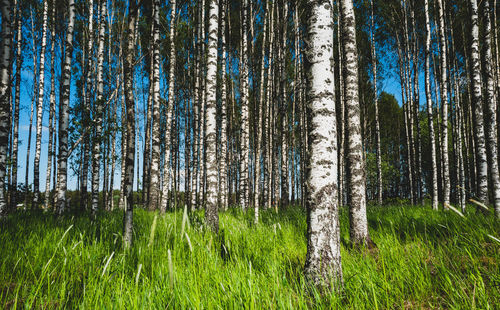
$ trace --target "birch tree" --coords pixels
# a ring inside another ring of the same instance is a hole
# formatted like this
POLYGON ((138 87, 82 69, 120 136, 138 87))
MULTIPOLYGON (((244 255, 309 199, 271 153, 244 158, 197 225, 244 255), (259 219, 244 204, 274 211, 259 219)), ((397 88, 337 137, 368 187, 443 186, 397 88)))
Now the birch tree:
POLYGON ((347 114, 347 140, 348 146, 347 151, 348 167, 349 171, 348 178, 348 188, 350 199, 350 230, 351 242, 356 245, 366 245, 371 246, 372 242, 369 236, 366 212, 366 195, 365 166, 363 152, 361 131, 360 108, 358 84, 358 64, 355 27, 355 19, 352 0, 341 1, 341 26, 343 31, 342 50, 345 58, 344 65, 344 91, 347 114))
POLYGON ((152 118, 152 150, 150 175, 149 192, 150 196, 148 200, 150 210, 155 210, 160 208, 160 172, 159 168, 160 164, 160 115, 159 111, 160 107, 160 79, 159 75, 160 67, 160 60, 159 47, 160 43, 159 36, 159 11, 160 1, 158 0, 154 0, 153 17, 153 40, 152 47, 153 51, 152 82, 152 118))
POLYGON ((342 278, 340 247, 340 230, 338 214, 337 187, 337 138, 334 93, 332 92, 334 80, 333 65, 333 21, 331 1, 324 1, 310 0, 306 2, 307 10, 306 70, 307 74, 307 109, 311 121, 308 132, 309 140, 306 180, 306 205, 308 214, 307 243, 307 253, 305 267, 306 276, 316 287, 329 286, 339 289, 342 278))
POLYGON ((447 209, 450 202, 450 176, 449 167, 448 144, 448 72, 447 52, 445 28, 443 0, 437 0, 438 8, 438 28, 440 52, 439 56, 440 56, 441 95, 442 117, 441 128, 442 138, 441 142, 443 163, 443 198, 444 208, 447 209))
POLYGON ((209 0, 209 15, 207 68, 206 89, 206 129, 205 134, 207 169, 207 189, 205 215, 205 219, 209 227, 216 233, 218 232, 219 221, 217 207, 218 209, 217 197, 218 185, 217 178, 218 170, 216 154, 216 98, 217 64, 218 19, 219 15, 219 9, 218 0, 209 0))
POLYGON ((62 66, 62 71, 60 83, 60 92, 58 142, 59 142, 58 148, 58 165, 56 206, 59 214, 63 213, 67 206, 66 201, 67 179, 67 167, 69 154, 68 151, 68 139, 69 117, 70 86, 71 84, 71 67, 73 47, 73 40, 75 13, 75 4, 74 0, 68 0, 68 24, 66 32, 64 59, 62 66))
POLYGON ((485 96, 486 118, 487 120, 485 125, 487 141, 488 161, 489 172, 492 184, 493 192, 493 200, 496 216, 500 218, 500 180, 498 162, 498 156, 497 139, 498 135, 497 130, 497 106, 498 102, 495 99, 495 85, 494 70, 491 64, 493 63, 492 52, 492 31, 489 4, 489 0, 484 1, 483 13, 485 24, 484 45, 485 49, 484 62, 484 71, 486 75, 485 88, 485 96))
POLYGON ((175 30, 176 8, 176 0, 171 0, 170 41, 170 63, 169 72, 168 95, 168 102, 166 120, 167 118, 166 127, 166 142, 164 164, 165 165, 164 170, 163 189, 161 197, 161 212, 166 212, 171 184, 172 173, 171 158, 171 147, 172 143, 171 138, 172 134, 171 127, 173 128, 172 121, 174 111, 175 99, 174 95, 176 54, 175 47, 175 30))
POLYGON ((40 157, 41 151, 42 129, 44 95, 45 65, 45 55, 47 36, 48 12, 48 0, 43 0, 43 18, 42 35, 40 59, 40 69, 38 91, 38 99, 36 111, 37 111, 36 118, 36 142, 34 164, 34 173, 33 192, 34 190, 33 205, 38 207, 40 193, 39 189, 40 177, 40 157))
POLYGON ((125 192, 124 197, 124 203, 125 207, 123 233, 123 239, 124 247, 128 248, 132 246, 133 212, 133 193, 134 171, 135 137, 135 106, 133 90, 133 78, 135 51, 135 39, 134 37, 136 25, 136 20, 138 17, 138 5, 136 0, 130 0, 128 10, 128 23, 126 35, 126 43, 124 46, 125 51, 123 52, 124 56, 123 66, 124 84, 124 96, 126 108, 126 145, 122 160, 125 160, 124 188, 125 192))
POLYGON ((377 85, 377 61, 374 30, 375 32, 374 21, 374 7, 373 0, 371 0, 371 41, 370 39, 371 45, 372 68, 374 95, 375 119, 376 143, 376 150, 377 172, 377 194, 378 204, 381 205, 383 198, 382 168, 381 161, 380 131, 379 118, 378 98, 377 85))
MULTIPOLYGON (((22 31, 22 24, 21 9, 19 5, 17 9, 16 25, 17 29, 16 56, 16 67, 14 107, 12 141, 12 171, 11 188, 10 207, 15 208, 17 204, 17 183, 18 161, 19 132, 20 97, 21 85, 22 56, 22 42, 23 38, 22 31)), ((0 207, 0 216, 2 212, 0 207)))
POLYGON ((250 161, 249 157, 250 139, 249 133, 250 127, 248 93, 248 42, 247 38, 248 20, 248 0, 243 0, 242 4, 243 8, 242 19, 243 24, 242 29, 241 66, 240 70, 241 88, 240 92, 241 94, 241 136, 240 141, 241 145, 240 162, 240 186, 239 190, 241 207, 245 210, 248 206, 249 198, 249 165, 250 161))
POLYGON ((100 167, 101 157, 101 148, 103 121, 104 97, 103 99, 104 85, 103 77, 104 63, 104 47, 105 33, 107 9, 107 0, 101 0, 99 30, 97 56, 97 88, 94 119, 95 132, 93 144, 92 165, 92 203, 91 210, 93 214, 97 211, 99 202, 100 167))
POLYGON ((478 11, 477 0, 470 0, 471 8, 471 36, 472 40, 471 45, 471 65, 472 93, 473 106, 475 111, 474 135, 475 139, 477 173, 476 182, 477 190, 476 195, 479 200, 484 203, 488 203, 488 177, 487 172, 488 168, 487 161, 483 115, 481 71, 480 66, 479 35, 479 30, 478 11))
POLYGON ((2 27, 1 34, 2 39, 0 47, 0 216, 6 211, 6 198, 4 193, 5 187, 5 180, 7 168, 7 152, 9 132, 9 125, 10 112, 9 93, 8 93, 10 81, 10 65, 12 54, 11 50, 12 46, 11 9, 11 0, 1 0, 2 27))
POLYGON ((430 59, 431 37, 431 28, 429 14, 429 0, 425 0, 425 24, 426 29, 425 36, 426 40, 425 47, 425 89, 428 119, 429 133, 430 139, 431 153, 432 175, 431 186, 432 204, 432 208, 437 211, 438 207, 438 187, 436 153, 436 147, 434 127, 433 110, 430 76, 430 59))

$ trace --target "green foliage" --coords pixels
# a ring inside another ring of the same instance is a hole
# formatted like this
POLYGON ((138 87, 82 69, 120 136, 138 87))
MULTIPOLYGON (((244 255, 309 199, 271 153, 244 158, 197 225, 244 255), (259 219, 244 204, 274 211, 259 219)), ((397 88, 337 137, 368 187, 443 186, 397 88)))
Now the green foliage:
POLYGON ((499 282, 500 244, 487 234, 499 238, 500 228, 496 219, 471 212, 463 219, 454 213, 434 212, 426 207, 371 207, 368 213, 371 235, 379 249, 369 251, 349 249, 348 244, 348 209, 341 209, 342 258, 345 286, 342 294, 328 293, 322 296, 307 289, 302 274, 306 251, 306 213, 300 208, 290 208, 277 215, 270 211, 263 212, 261 224, 254 226, 251 214, 234 209, 221 215, 221 236, 217 237, 204 229, 202 212, 187 214, 181 211, 161 215, 136 210, 133 248, 126 254, 121 247, 122 211, 100 214, 93 224, 88 216, 57 218, 51 214, 21 213, 8 216, 0 224, 0 248, 2 255, 0 266, 0 308, 83 308, 92 309, 115 308, 129 309, 142 308, 240 308, 259 309, 340 308, 363 309, 392 308, 436 308, 489 309, 498 308, 500 299, 499 282))

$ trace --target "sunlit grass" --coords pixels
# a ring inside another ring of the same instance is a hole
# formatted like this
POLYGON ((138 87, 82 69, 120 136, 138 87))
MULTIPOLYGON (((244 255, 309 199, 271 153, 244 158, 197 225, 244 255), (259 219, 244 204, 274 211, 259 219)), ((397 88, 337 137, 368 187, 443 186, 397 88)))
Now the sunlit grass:
POLYGON ((260 225, 254 225, 251 212, 245 214, 236 209, 220 214, 221 236, 217 237, 203 227, 203 213, 186 213, 182 210, 161 215, 137 209, 135 213, 134 246, 127 254, 121 247, 122 212, 100 213, 97 222, 91 223, 89 216, 57 218, 50 214, 22 213, 9 216, 0 223, 0 308, 85 308, 90 309, 113 308, 237 308, 262 309, 285 308, 350 308, 354 309, 425 308, 498 309, 500 305, 500 241, 500 224, 492 217, 479 214, 472 208, 463 218, 453 212, 433 212, 430 208, 393 206, 389 207, 371 207, 368 214, 371 235, 378 248, 370 251, 350 249, 348 245, 348 213, 344 208, 341 213, 342 237, 342 260, 345 284, 342 293, 333 292, 321 295, 307 288, 302 273, 306 252, 306 213, 299 207, 290 208, 277 215, 272 211, 263 211, 260 225))

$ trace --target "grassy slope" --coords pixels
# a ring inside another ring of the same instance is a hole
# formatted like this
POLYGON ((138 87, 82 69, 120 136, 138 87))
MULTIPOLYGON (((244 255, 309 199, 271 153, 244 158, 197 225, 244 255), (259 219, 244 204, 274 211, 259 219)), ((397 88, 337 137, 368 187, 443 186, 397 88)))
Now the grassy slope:
POLYGON ((100 215, 98 225, 91 224, 86 216, 57 219, 47 214, 20 214, 11 216, 0 223, 0 308, 18 307, 115 308, 240 308, 244 305, 248 308, 350 308, 354 309, 409 308, 431 308, 500 309, 500 244, 486 235, 500 236, 499 221, 470 212, 464 220, 454 213, 433 212, 427 208, 395 207, 369 208, 370 231, 378 249, 374 251, 356 251, 348 248, 348 214, 342 209, 342 257, 345 285, 342 294, 330 293, 321 297, 313 291, 307 290, 301 274, 306 254, 306 230, 305 213, 299 208, 292 208, 277 216, 271 212, 264 212, 261 225, 254 226, 250 215, 232 211, 220 215, 228 255, 221 257, 221 241, 202 229, 202 213, 190 214, 188 221, 183 221, 183 211, 158 216, 156 226, 152 224, 156 215, 140 210, 135 211, 135 244, 132 251, 125 255, 121 247, 122 216, 120 212, 100 215))

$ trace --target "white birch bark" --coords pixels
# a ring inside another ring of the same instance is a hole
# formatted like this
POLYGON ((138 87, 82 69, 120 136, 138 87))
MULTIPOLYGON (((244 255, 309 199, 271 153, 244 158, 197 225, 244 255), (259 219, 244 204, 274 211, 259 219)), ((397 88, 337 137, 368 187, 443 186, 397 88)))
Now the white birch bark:
POLYGON ((240 141, 241 145, 240 162, 240 182, 239 187, 240 191, 240 206, 244 211, 248 207, 249 201, 249 178, 250 180, 249 165, 250 161, 249 156, 250 138, 249 134, 250 126, 249 112, 248 91, 248 42, 247 38, 248 20, 248 0, 243 0, 243 22, 242 39, 241 62, 240 74, 241 82, 241 136, 240 141))
POLYGON ((217 193, 218 189, 217 178, 218 170, 216 154, 216 106, 217 56, 218 25, 219 9, 218 0, 209 0, 209 15, 207 68, 206 87, 206 122, 205 141, 206 145, 207 175, 207 187, 205 215, 205 219, 208 226, 217 234, 219 223, 218 216, 217 193))
POLYGON ((348 148, 347 153, 349 174, 348 178, 349 182, 350 208, 350 230, 351 242, 356 245, 364 245, 371 246, 371 242, 368 231, 368 226, 366 212, 366 195, 365 166, 363 152, 361 131, 360 108, 358 85, 358 64, 356 42, 355 23, 355 19, 352 0, 345 0, 341 2, 341 12, 343 36, 342 48, 345 59, 344 75, 345 99, 347 111, 347 118, 348 136, 347 134, 348 148))
POLYGON ((55 2, 53 2, 52 9, 51 44, 51 67, 50 76, 51 74, 50 83, 50 94, 49 105, 50 103, 49 112, 49 125, 48 132, 49 136, 48 141, 48 153, 46 174, 45 201, 45 205, 49 207, 51 206, 50 199, 51 180, 52 170, 53 146, 53 133, 55 125, 55 107, 56 103, 55 90, 55 40, 56 42, 55 33, 55 11, 56 9, 55 2))
POLYGON ((4 193, 5 187, 5 180, 7 168, 7 154, 9 131, 10 106, 9 93, 8 93, 10 81, 10 66, 12 54, 11 2, 10 0, 1 0, 2 26, 1 35, 2 39, 0 47, 0 216, 5 212, 7 207, 6 202, 6 198, 4 193))
POLYGON ((383 198, 382 168, 381 163, 380 127, 379 122, 378 100, 377 83, 377 61, 375 41, 374 32, 375 31, 374 24, 374 7, 373 0, 371 0, 371 52, 372 62, 374 95, 375 117, 376 144, 376 152, 377 174, 377 194, 378 204, 381 205, 383 198))
POLYGON ((481 72, 480 63, 479 38, 479 28, 477 0, 470 0, 471 6, 471 20, 472 24, 471 31, 472 38, 471 47, 471 69, 473 106, 475 110, 475 123, 474 132, 475 140, 477 173, 476 182, 477 190, 476 195, 479 200, 484 203, 488 203, 488 180, 487 169, 488 171, 485 137, 483 114, 481 72))
POLYGON ((447 73, 448 69, 447 62, 447 53, 444 17, 444 9, 442 0, 438 0, 438 21, 440 53, 441 85, 441 94, 442 116, 442 139, 441 143, 443 162, 443 198, 444 208, 447 209, 450 202, 450 176, 449 167, 448 144, 448 77, 447 73))
POLYGON ((265 63, 265 59, 267 52, 266 46, 268 21, 269 1, 266 1, 266 3, 263 20, 264 25, 262 35, 263 35, 262 46, 260 70, 259 93, 259 100, 256 109, 260 109, 259 119, 256 130, 257 130, 255 146, 255 167, 256 181, 254 193, 254 223, 258 223, 259 219, 260 202, 259 198, 260 198, 262 182, 261 174, 261 158, 263 154, 263 150, 262 141, 264 140, 263 133, 263 129, 265 118, 264 119, 265 109, 265 70, 266 72, 265 63))
POLYGON ((306 62, 307 66, 307 107, 311 122, 308 130, 309 140, 306 181, 306 203, 308 215, 307 244, 307 253, 305 267, 305 273, 308 280, 318 287, 331 286, 336 289, 340 288, 342 277, 340 249, 340 231, 338 214, 337 187, 337 138, 334 93, 332 92, 334 80, 333 67, 333 20, 331 2, 327 1, 308 1, 306 62))
POLYGON ((226 210, 228 205, 227 172, 227 118, 228 112, 227 97, 226 74, 226 40, 225 35, 226 17, 226 13, 228 9, 227 0, 222 0, 221 21, 220 29, 221 43, 221 69, 222 73, 221 84, 221 136, 221 142, 220 161, 219 165, 220 169, 220 184, 219 188, 220 192, 220 207, 224 210, 226 210))
POLYGON ((94 121, 95 131, 95 135, 93 140, 92 161, 92 199, 91 210, 93 214, 97 211, 99 203, 99 195, 100 173, 102 131, 104 100, 103 96, 104 88, 103 76, 104 64, 104 47, 106 20, 107 0, 101 0, 99 30, 97 56, 97 91, 96 96, 94 121))
POLYGON ((485 0, 483 9, 484 13, 485 28, 484 39, 485 54, 484 57, 484 70, 486 77, 485 86, 485 96, 486 118, 485 126, 487 139, 488 163, 489 173, 492 184, 493 194, 493 203, 496 216, 500 219, 500 180, 498 163, 497 132, 497 106, 498 102, 495 99, 495 85, 494 70, 491 64, 493 63, 492 52, 492 31, 489 4, 489 0, 485 0))
POLYGON ((155 0, 153 9, 154 13, 153 24, 153 41, 152 45, 153 51, 152 82, 152 122, 152 137, 151 162, 149 192, 150 196, 148 201, 150 210, 155 210, 160 208, 160 154, 161 150, 160 143, 160 115, 159 111, 160 107, 160 80, 159 76, 160 70, 160 60, 159 47, 160 43, 159 36, 159 10, 160 2, 159 0, 155 0))
POLYGON ((75 13, 75 4, 74 0, 68 0, 68 24, 66 34, 64 60, 62 67, 62 72, 60 86, 59 122, 58 136, 59 148, 58 166, 56 203, 57 211, 60 214, 64 212, 67 206, 66 200, 67 180, 68 148, 69 111, 71 76, 71 66, 73 47, 73 40, 75 13))
MULTIPOLYGON (((21 10, 19 6, 17 12, 16 25, 17 29, 16 56, 16 77, 15 88, 13 125, 12 161, 12 170, 10 206, 11 208, 15 208, 17 204, 17 183, 18 161, 19 132, 19 121, 20 99, 21 80, 22 60, 22 25, 21 10)), ((0 207, 0 216, 2 212, 0 207)))
POLYGON ((172 181, 171 151, 172 144, 173 144, 171 139, 172 133, 171 128, 173 128, 172 121, 174 112, 175 98, 174 94, 175 92, 175 69, 176 61, 175 38, 176 0, 171 0, 170 41, 170 59, 168 93, 168 102, 166 120, 166 129, 165 138, 166 142, 164 162, 164 176, 162 189, 161 202, 160 204, 162 213, 166 211, 170 193, 172 181))
POLYGON ((34 175, 33 190, 34 194, 33 199, 33 203, 34 207, 38 206, 40 194, 39 188, 40 178, 40 160, 41 150, 42 128, 44 95, 45 65, 45 56, 47 36, 48 12, 48 0, 43 0, 43 16, 42 37, 41 46, 39 79, 38 92, 38 99, 36 111, 36 142, 35 147, 34 170, 34 175))
POLYGON ((431 188, 432 202, 432 207, 434 210, 438 210, 438 190, 437 169, 437 165, 436 148, 434 127, 433 112, 433 108, 431 88, 430 75, 430 59, 431 37, 431 27, 429 15, 429 0, 425 0, 425 18, 426 30, 425 59, 425 89, 427 109, 431 152, 432 174, 431 188))

